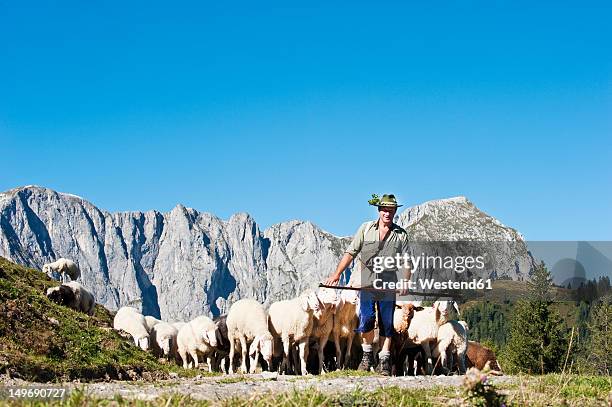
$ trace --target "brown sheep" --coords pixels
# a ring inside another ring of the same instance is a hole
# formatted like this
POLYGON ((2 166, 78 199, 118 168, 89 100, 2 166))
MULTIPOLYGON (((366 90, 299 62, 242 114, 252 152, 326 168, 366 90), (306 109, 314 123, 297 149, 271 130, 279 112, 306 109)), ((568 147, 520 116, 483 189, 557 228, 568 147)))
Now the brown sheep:
POLYGON ((501 374, 502 370, 500 365, 496 358, 494 351, 484 346, 478 342, 472 341, 468 341, 468 344, 466 356, 466 363, 467 367, 475 367, 481 370, 483 369, 488 362, 490 367, 495 373, 501 374))

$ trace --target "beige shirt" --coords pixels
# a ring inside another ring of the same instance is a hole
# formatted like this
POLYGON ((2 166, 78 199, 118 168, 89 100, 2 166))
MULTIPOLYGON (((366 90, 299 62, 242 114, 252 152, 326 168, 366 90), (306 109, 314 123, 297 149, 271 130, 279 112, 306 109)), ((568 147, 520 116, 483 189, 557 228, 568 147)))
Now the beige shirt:
POLYGON ((349 286, 361 287, 370 285, 373 274, 370 266, 366 267, 366 263, 370 264, 372 256, 392 256, 398 253, 409 253, 409 242, 407 232, 397 224, 393 223, 389 232, 384 241, 384 249, 379 251, 380 236, 379 229, 378 220, 363 223, 358 230, 349 246, 345 252, 353 256, 356 260, 352 274, 349 282, 349 286))
MULTIPOLYGON (((350 254, 355 258, 361 251, 365 242, 380 242, 379 226, 378 221, 370 221, 362 224, 353 238, 351 243, 345 252, 350 254)), ((385 241, 398 247, 404 252, 408 252, 408 235, 406 231, 398 225, 392 222, 391 230, 385 240, 385 241)))

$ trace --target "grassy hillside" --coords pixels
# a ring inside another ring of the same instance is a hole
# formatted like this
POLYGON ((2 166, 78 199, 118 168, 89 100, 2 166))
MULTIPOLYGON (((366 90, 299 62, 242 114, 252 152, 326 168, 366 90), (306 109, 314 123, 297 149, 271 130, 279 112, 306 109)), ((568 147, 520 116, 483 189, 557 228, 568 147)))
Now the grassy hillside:
POLYGON ((83 381, 105 379, 119 379, 128 380, 166 377, 171 369, 183 374, 182 369, 161 364, 149 353, 143 351, 111 329, 113 316, 102 306, 96 305, 95 315, 91 317, 51 302, 44 295, 47 288, 58 284, 39 271, 20 266, 0 257, 0 373, 7 373, 11 376, 34 381, 51 381, 79 379, 83 381))

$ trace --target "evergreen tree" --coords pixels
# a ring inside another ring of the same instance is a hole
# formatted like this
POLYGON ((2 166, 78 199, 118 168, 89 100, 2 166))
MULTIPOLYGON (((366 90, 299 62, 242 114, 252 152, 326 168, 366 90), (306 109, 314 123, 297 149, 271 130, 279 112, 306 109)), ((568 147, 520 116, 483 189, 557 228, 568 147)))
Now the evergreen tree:
POLYGON ((567 343, 566 330, 559 315, 551 307, 551 298, 552 278, 543 263, 535 269, 530 286, 530 291, 526 300, 522 300, 517 303, 513 311, 510 333, 505 351, 506 362, 512 370, 533 373, 546 373, 561 370, 567 350, 567 343))
POLYGON ((548 271, 543 262, 541 262, 535 269, 529 283, 529 296, 531 300, 547 302, 552 300, 552 288, 553 284, 551 275, 548 271))
POLYGON ((612 297, 608 296, 598 301, 593 307, 589 320, 588 326, 590 333, 588 344, 585 348, 587 363, 595 372, 593 373, 609 375, 612 373, 612 338, 610 337, 612 333, 612 297))

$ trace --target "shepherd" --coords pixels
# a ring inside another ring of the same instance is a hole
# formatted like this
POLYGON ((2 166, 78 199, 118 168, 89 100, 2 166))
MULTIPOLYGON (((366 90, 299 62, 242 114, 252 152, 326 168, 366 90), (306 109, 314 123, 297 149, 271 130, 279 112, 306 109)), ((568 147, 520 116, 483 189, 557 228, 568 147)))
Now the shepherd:
MULTIPOLYGON (((393 222, 399 204, 393 194, 385 194, 379 199, 375 194, 369 203, 378 208, 378 220, 366 222, 360 226, 351 243, 345 252, 336 269, 325 282, 326 285, 337 285, 342 274, 352 263, 357 258, 360 272, 353 271, 349 285, 354 286, 359 278, 361 287, 372 287, 371 279, 375 277, 387 282, 398 281, 398 272, 403 273, 403 278, 409 280, 412 273, 412 265, 406 264, 401 271, 396 267, 387 268, 381 272, 374 273, 372 266, 376 257, 394 256, 398 253, 408 253, 408 236, 405 230, 393 222)), ((380 341, 382 345, 377 372, 387 376, 391 374, 391 341, 394 334, 393 321, 393 315, 395 307, 395 292, 388 290, 370 290, 360 290, 359 325, 355 332, 361 332, 363 356, 357 370, 369 371, 374 365, 374 357, 372 348, 377 311, 380 341)), ((408 294, 406 289, 399 291, 400 295, 408 294)))

